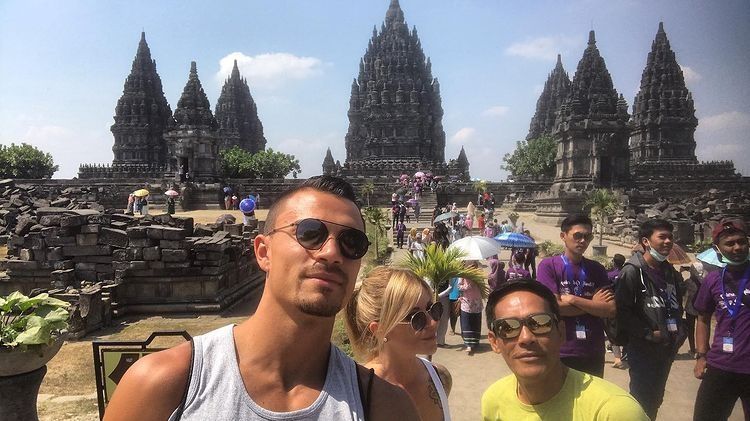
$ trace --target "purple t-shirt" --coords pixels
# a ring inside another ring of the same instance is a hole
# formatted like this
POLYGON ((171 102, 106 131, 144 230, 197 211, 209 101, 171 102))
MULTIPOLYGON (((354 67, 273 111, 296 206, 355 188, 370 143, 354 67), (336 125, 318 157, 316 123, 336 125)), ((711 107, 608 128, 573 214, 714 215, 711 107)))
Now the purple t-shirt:
MULTIPOLYGON (((750 307, 750 284, 745 287, 742 303, 733 321, 728 312, 722 293, 721 279, 723 270, 708 272, 695 297, 694 306, 699 313, 711 313, 715 311, 716 325, 713 343, 707 355, 707 363, 713 367, 735 373, 750 374, 750 307), (729 353, 723 351, 723 342, 725 337, 729 336, 729 330, 732 330, 733 352, 729 353)), ((740 279, 744 272, 745 266, 742 271, 736 272, 727 270, 724 279, 725 292, 730 303, 734 303, 740 279)))
POLYGON ((611 271, 607 272, 607 276, 610 282, 614 284, 615 280, 619 275, 621 270, 619 269, 614 269, 611 271))
POLYGON ((526 270, 520 267, 512 267, 506 271, 506 280, 509 281, 515 279, 524 278, 528 278, 531 276, 529 271, 526 270))
MULTIPOLYGON (((542 259, 537 269, 537 280, 548 288, 555 294, 567 293, 590 299, 592 298, 597 289, 610 286, 612 282, 608 280, 606 269, 598 262, 584 258, 579 266, 570 262, 573 276, 570 280, 565 274, 564 264, 561 255, 542 259), (578 281, 581 265, 586 273, 585 283, 581 286, 578 281)), ((560 357, 603 357, 605 350, 604 343, 605 337, 602 320, 598 317, 588 314, 578 316, 564 316, 566 335, 566 342, 560 347, 560 357), (585 326, 586 339, 577 339, 576 324, 585 326)))

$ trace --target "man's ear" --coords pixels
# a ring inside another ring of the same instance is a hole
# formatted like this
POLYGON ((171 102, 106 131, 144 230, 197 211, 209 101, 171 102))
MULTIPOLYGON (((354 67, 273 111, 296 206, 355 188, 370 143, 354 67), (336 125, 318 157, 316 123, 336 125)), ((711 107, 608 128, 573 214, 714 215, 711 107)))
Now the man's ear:
POLYGON ((496 338, 493 332, 492 331, 488 331, 488 340, 490 344, 493 351, 494 352, 498 354, 501 354, 502 352, 500 339, 496 338))
POLYGON ((270 250, 268 244, 270 237, 263 235, 259 234, 254 238, 253 242, 254 250, 257 262, 261 270, 267 273, 270 267, 270 250))
POLYGON ((561 231, 559 235, 560 239, 563 240, 564 240, 565 235, 566 233, 562 231, 561 231))

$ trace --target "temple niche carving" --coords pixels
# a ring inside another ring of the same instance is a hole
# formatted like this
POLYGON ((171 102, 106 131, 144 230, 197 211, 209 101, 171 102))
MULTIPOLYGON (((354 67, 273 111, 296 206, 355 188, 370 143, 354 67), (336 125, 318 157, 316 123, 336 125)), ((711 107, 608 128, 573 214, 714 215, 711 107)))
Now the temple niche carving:
MULTIPOLYGON (((385 19, 379 31, 375 28, 365 53, 359 64, 359 74, 352 84, 348 115, 350 123, 345 139, 346 159, 338 171, 343 175, 355 175, 370 176, 395 175, 412 171, 431 171, 436 174, 453 174, 462 178, 468 175, 468 165, 464 168, 457 158, 446 165, 444 153, 445 147, 445 135, 442 124, 443 111, 441 103, 440 86, 437 78, 433 78, 430 59, 425 57, 416 29, 409 30, 398 0, 391 0, 385 19)), ((334 171, 331 162, 334 158, 326 156, 323 171, 334 171)))
POLYGON ((570 92, 560 108, 552 134, 558 145, 555 176, 552 189, 577 190, 586 190, 595 187, 609 187, 624 186, 629 180, 628 153, 628 118, 627 105, 623 97, 615 90, 609 73, 596 45, 595 32, 590 30, 588 45, 577 67, 570 92))
POLYGON ((192 62, 189 78, 173 115, 163 92, 162 84, 143 31, 130 73, 126 79, 123 91, 115 109, 114 123, 111 128, 114 138, 112 165, 92 164, 82 164, 79 168, 79 177, 83 179, 169 178, 174 177, 183 181, 212 181, 218 178, 218 158, 221 150, 236 146, 253 153, 264 150, 266 143, 261 122, 257 114, 257 108, 245 79, 241 77, 236 61, 230 75, 226 80, 216 107, 216 117, 212 114, 209 102, 198 78, 196 64, 192 62))
POLYGON ((529 132, 526 138, 527 141, 538 138, 543 135, 551 135, 555 125, 556 116, 558 111, 570 92, 571 88, 571 82, 567 73, 563 67, 560 54, 558 54, 556 65, 546 81, 536 105, 536 110, 534 115, 531 120, 529 132))

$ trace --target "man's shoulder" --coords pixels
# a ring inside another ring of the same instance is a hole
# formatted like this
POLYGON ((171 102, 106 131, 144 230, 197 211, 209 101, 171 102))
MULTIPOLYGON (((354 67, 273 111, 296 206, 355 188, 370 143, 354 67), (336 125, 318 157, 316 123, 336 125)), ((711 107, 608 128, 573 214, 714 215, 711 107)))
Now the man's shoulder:
POLYGON ((648 419, 638 402, 627 392, 613 383, 598 377, 585 373, 570 369, 569 375, 576 376, 577 388, 580 388, 580 394, 576 402, 579 411, 599 414, 596 419, 609 420, 629 420, 639 421, 648 419))

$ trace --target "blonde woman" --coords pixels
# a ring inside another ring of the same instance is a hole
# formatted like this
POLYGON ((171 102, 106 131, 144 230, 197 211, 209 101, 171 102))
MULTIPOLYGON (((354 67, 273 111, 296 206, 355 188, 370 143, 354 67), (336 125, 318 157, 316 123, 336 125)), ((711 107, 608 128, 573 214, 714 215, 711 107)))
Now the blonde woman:
POLYGON ((357 357, 380 377, 404 389, 412 399, 423 420, 450 420, 448 397, 452 382, 450 373, 444 368, 416 355, 432 355, 437 350, 436 333, 438 322, 443 311, 442 304, 433 302, 434 293, 427 284, 414 273, 406 269, 381 266, 374 269, 357 287, 345 310, 347 332, 357 357))

